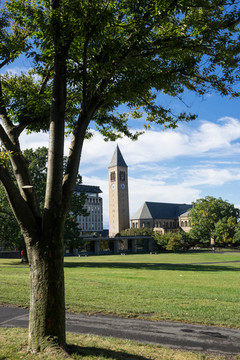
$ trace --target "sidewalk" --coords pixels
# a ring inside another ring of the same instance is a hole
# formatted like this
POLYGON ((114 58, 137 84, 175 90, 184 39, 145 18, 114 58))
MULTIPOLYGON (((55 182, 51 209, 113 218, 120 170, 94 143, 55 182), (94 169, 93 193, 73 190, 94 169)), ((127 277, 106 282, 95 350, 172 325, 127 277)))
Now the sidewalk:
MULTIPOLYGON (((102 336, 113 337, 132 340, 143 343, 150 343, 173 348, 178 348, 196 351, 214 352, 226 355, 229 354, 240 354, 240 330, 198 325, 160 321, 153 321, 134 319, 128 319, 111 316, 90 316, 79 314, 66 313, 66 319, 67 331, 82 334, 93 334, 102 336)), ((7 307, 0 307, 0 327, 28 327, 28 310, 19 308, 7 307)))

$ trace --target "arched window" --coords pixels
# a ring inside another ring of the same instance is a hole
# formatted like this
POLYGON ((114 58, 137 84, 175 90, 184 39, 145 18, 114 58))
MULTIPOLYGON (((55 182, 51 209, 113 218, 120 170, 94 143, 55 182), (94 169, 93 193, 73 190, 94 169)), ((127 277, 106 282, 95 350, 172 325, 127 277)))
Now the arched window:
POLYGON ((110 179, 111 181, 115 181, 116 179, 115 171, 114 171, 110 173, 110 179))

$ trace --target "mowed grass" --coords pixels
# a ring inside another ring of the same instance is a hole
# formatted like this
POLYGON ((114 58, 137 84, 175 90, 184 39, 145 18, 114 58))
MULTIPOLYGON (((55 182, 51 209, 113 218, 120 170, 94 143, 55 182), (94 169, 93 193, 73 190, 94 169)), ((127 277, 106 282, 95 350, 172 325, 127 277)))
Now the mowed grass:
MULTIPOLYGON (((188 254, 129 255, 123 256, 119 255, 83 257, 70 257, 65 259, 66 304, 67 310, 75 312, 83 312, 91 314, 114 314, 119 316, 144 318, 156 320, 182 321, 192 323, 240 328, 240 253, 217 254, 203 253, 186 253, 188 254)), ((29 269, 17 260, 0 260, 0 303, 11 304, 22 306, 29 306, 29 269)))
MULTIPOLYGON (((142 344, 130 341, 110 338, 103 338, 98 336, 88 335, 67 334, 67 340, 69 348, 70 359, 99 360, 185 360, 239 360, 240 356, 222 356, 224 355, 198 353, 189 351, 173 350, 154 345, 142 344)), ((10 328, 0 328, 0 359, 23 360, 64 360, 67 358, 62 356, 60 351, 45 351, 44 353, 34 354, 27 353, 27 329, 10 328)))

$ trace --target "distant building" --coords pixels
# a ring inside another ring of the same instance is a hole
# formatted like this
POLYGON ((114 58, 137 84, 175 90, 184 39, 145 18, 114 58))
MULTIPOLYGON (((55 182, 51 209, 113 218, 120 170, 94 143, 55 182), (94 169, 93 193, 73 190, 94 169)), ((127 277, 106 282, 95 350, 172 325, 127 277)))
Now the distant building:
POLYGON ((129 207, 128 184, 128 168, 125 162, 118 146, 117 146, 114 153, 108 169, 109 177, 109 236, 113 237, 117 234, 122 230, 129 228, 129 207))
POLYGON ((164 203, 156 202, 145 202, 132 218, 131 221, 131 227, 136 228, 141 228, 145 227, 152 228, 156 231, 163 233, 170 231, 175 232, 180 229, 181 223, 178 222, 181 222, 185 224, 182 228, 184 231, 189 226, 188 222, 186 225, 187 217, 186 213, 193 205, 185 204, 164 203))
POLYGON ((76 193, 85 193, 87 197, 84 205, 84 209, 86 209, 89 214, 88 216, 77 216, 77 220, 80 229, 84 235, 95 233, 102 233, 103 229, 103 209, 102 198, 98 195, 102 192, 99 186, 82 185, 78 185, 74 188, 76 193))
POLYGON ((189 232, 191 228, 190 223, 188 216, 189 215, 189 211, 188 211, 184 213, 179 216, 179 225, 182 230, 186 232, 189 232))

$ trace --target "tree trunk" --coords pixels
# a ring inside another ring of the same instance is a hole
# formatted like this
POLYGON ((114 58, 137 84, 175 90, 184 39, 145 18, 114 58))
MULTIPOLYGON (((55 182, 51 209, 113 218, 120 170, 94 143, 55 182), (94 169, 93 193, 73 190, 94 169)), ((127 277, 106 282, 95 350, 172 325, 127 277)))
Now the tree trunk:
POLYGON ((29 351, 36 352, 44 350, 44 348, 54 346, 65 348, 66 343, 65 334, 65 306, 64 283, 64 269, 63 264, 64 258, 62 230, 59 230, 59 223, 58 226, 51 226, 51 230, 44 238, 38 239, 40 241, 34 241, 37 239, 32 239, 36 245, 31 245, 27 247, 30 267, 30 306, 29 329, 29 351))

